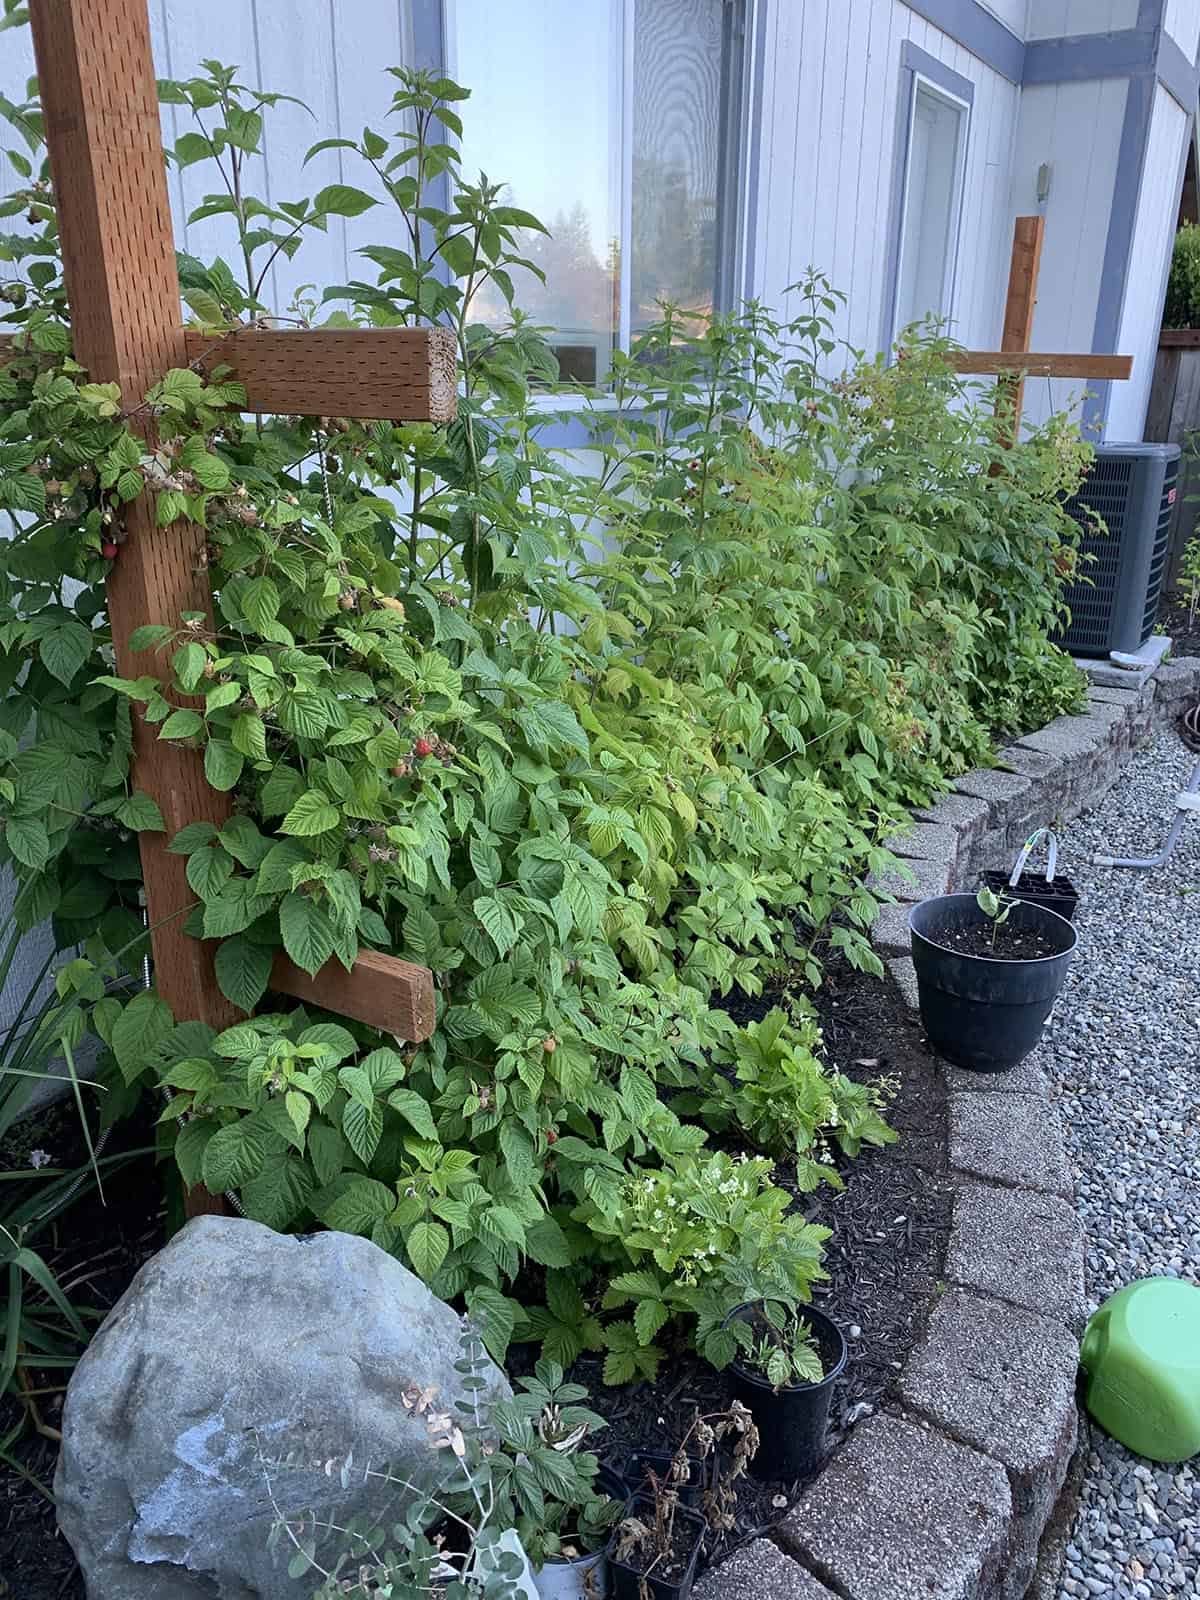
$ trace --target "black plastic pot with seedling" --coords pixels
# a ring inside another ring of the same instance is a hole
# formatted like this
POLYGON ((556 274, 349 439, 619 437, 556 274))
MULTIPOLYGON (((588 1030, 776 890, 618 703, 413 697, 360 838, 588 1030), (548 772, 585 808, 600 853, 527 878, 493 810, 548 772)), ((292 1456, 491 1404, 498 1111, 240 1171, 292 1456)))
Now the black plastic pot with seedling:
POLYGON ((751 1411, 759 1436, 759 1447, 748 1470, 759 1479, 791 1483, 816 1473, 828 1455, 828 1425, 834 1386, 847 1368, 847 1344, 835 1321, 809 1306, 801 1311, 774 1301, 757 1301, 738 1306, 726 1321, 737 1336, 740 1352, 729 1368, 736 1397, 751 1411))
POLYGON ((955 894, 932 897, 913 907, 909 919, 922 1022, 933 1047, 954 1065, 977 1071, 1005 1071, 1017 1066, 1037 1043, 1065 977, 1079 937, 1070 921, 1044 906, 984 886, 977 895, 955 894))

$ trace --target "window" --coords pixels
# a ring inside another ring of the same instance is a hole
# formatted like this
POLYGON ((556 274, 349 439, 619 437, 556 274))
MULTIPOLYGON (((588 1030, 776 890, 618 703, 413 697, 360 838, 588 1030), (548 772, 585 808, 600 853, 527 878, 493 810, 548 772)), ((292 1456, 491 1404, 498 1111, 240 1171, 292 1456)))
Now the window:
POLYGON ((892 339, 903 327, 928 316, 949 317, 952 311, 955 267, 968 129, 969 103, 914 71, 912 78, 907 143, 903 181, 892 339))
MULTIPOLYGON (((631 337, 656 318, 659 299, 702 312, 733 303, 740 223, 739 140, 742 99, 743 0, 579 0, 569 8, 558 0, 453 0, 447 7, 448 70, 473 92, 464 112, 463 171, 507 180, 512 203, 536 214, 551 230, 551 238, 530 235, 526 254, 547 274, 544 286, 529 272, 516 278, 517 304, 556 331, 553 340, 564 377, 603 384, 614 348, 628 349, 631 337)), ((503 302, 484 293, 475 308, 486 321, 504 317, 503 302)))

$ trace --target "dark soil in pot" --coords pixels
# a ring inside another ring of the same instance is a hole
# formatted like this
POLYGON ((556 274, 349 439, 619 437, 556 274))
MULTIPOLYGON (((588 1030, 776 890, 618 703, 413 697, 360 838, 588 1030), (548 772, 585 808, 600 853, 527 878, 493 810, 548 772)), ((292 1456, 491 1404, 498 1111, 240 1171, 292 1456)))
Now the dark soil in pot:
MULTIPOLYGON (((697 1571, 706 1527, 704 1518, 680 1506, 675 1512, 669 1549, 660 1553, 652 1547, 634 1549, 621 1558, 616 1553, 621 1544, 621 1525, 617 1526, 608 1548, 610 1588, 613 1600, 640 1600, 643 1579, 656 1600, 687 1600, 697 1571)), ((636 1496, 629 1504, 626 1514, 654 1528, 654 1502, 647 1497, 636 1496)))
POLYGON ((993 929, 990 923, 943 928, 933 942, 955 953, 1004 962, 1039 960, 1056 953, 1053 943, 1044 930, 1007 921, 993 929))
MULTIPOLYGON (((670 1477, 674 1455, 670 1450, 643 1449, 632 1452, 626 1477, 631 1491, 635 1494, 650 1488, 649 1477, 651 1473, 661 1482, 666 1482, 670 1477)), ((688 1483, 675 1483, 681 1504, 693 1508, 700 1506, 704 1489, 707 1485, 706 1463, 702 1459, 688 1455, 689 1477, 688 1483)))

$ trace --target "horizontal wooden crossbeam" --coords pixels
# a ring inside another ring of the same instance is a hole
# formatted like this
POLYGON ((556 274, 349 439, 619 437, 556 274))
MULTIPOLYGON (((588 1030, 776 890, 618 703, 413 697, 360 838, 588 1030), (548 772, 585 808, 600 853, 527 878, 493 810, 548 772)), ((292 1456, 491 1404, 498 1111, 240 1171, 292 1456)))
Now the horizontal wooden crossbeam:
POLYGON ((335 959, 311 977, 281 952, 275 959, 270 985, 276 991, 354 1019, 411 1042, 420 1042, 432 1036, 437 1016, 432 973, 427 969, 379 952, 361 950, 350 973, 335 959))
POLYGON ((1097 380, 1123 380, 1131 378, 1133 358, 1129 356, 1098 354, 1049 354, 1026 351, 1004 352, 954 351, 948 353, 946 358, 949 365, 958 372, 969 375, 1000 375, 1014 373, 1029 377, 1068 377, 1097 380))
POLYGON ((201 371, 225 365, 246 390, 246 409, 252 412, 444 423, 452 422, 456 413, 456 344, 452 331, 442 328, 390 328, 382 329, 249 330, 210 335, 186 328, 184 336, 189 363, 199 364, 201 371))
POLYGON ((1159 336, 1159 348, 1200 348, 1200 328, 1188 328, 1184 329, 1163 329, 1159 336))
MULTIPOLYGON (((453 332, 442 328, 391 328, 387 329, 244 330, 225 334, 205 334, 189 328, 182 331, 187 361, 206 373, 219 366, 231 368, 229 375, 246 389, 245 411, 261 414, 332 416, 368 420, 452 422, 456 414, 456 347, 453 332)), ((0 365, 13 354, 11 337, 0 336, 0 365)))

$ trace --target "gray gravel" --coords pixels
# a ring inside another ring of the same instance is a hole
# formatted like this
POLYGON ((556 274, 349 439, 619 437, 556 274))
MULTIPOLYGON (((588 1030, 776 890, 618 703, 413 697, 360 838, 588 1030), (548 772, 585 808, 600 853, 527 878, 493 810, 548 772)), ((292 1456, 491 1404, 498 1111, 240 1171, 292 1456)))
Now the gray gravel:
MULTIPOLYGON (((1077 916, 1082 944, 1037 1058, 1058 1086, 1088 1239, 1087 1280, 1090 1310, 1129 1280, 1154 1274, 1200 1279, 1200 816, 1189 821, 1171 864, 1151 875, 1103 870, 1088 864, 1092 851, 1143 855, 1157 852, 1193 759, 1173 733, 1165 733, 1133 759, 1099 808, 1069 825, 1061 838, 1066 870, 1086 896, 1077 916)), ((1142 1600, 1200 1595, 1200 1460, 1170 1468, 1143 1461, 1093 1428, 1082 1504, 1068 1548, 1059 1598, 1095 1596, 1142 1600)))

